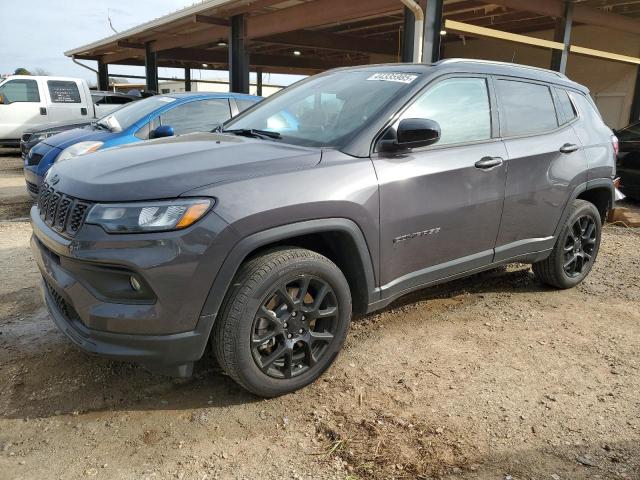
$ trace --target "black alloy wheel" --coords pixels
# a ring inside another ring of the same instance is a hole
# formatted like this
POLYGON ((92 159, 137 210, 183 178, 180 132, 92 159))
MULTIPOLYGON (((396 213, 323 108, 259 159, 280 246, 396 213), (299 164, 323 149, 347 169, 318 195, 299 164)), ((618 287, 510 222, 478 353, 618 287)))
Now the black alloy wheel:
POLYGON ((576 199, 571 204, 559 232, 553 248, 547 257, 533 263, 532 267, 537 278, 545 284, 558 288, 564 289, 574 287, 585 279, 595 263, 599 248, 602 232, 602 224, 600 212, 594 204, 582 199, 576 199))
POLYGON ((587 214, 578 218, 569 229, 564 246, 564 259, 563 268, 566 274, 570 277, 578 277, 584 272, 588 265, 592 260, 596 245, 597 240, 595 219, 587 214))
POLYGON ((219 317, 215 320, 212 341, 217 361, 224 371, 243 387, 255 394, 265 397, 273 397, 293 392, 311 383, 330 367, 339 354, 349 329, 352 310, 351 290, 343 272, 328 258, 314 251, 297 247, 280 246, 263 252, 245 261, 239 269, 223 302, 219 317))
POLYGON ((327 350, 328 345, 333 341, 338 321, 339 309, 336 296, 329 284, 321 278, 306 273, 283 283, 267 295, 255 317, 252 330, 251 344, 253 357, 261 371, 274 378, 291 378, 306 372, 320 361, 327 350))

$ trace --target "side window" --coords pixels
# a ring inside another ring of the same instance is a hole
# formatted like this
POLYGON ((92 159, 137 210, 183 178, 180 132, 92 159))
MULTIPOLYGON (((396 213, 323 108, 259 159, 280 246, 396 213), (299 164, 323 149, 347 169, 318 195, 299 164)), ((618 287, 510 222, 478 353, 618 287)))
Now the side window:
POLYGON ((501 128, 503 136, 513 136, 540 133, 558 128, 558 121, 551 92, 548 86, 520 81, 504 80, 497 80, 497 92, 500 102, 501 128))
POLYGON ((50 96, 53 103, 81 103, 80 93, 77 85, 74 81, 70 81, 48 80, 47 84, 50 96))
POLYGON ((28 79, 15 79, 7 82, 0 87, 0 96, 2 96, 2 103, 8 104, 16 102, 40 102, 40 98, 38 88, 37 81, 28 79))
POLYGON ((92 100, 94 104, 99 105, 105 104, 107 103, 106 98, 105 96, 92 94, 92 100))
POLYGON ((150 132, 154 130, 160 126, 160 117, 155 117, 148 122, 143 126, 136 131, 134 135, 142 140, 148 140, 150 136, 150 132))
POLYGON ((160 115, 160 121, 162 125, 169 125, 173 128, 176 135, 194 132, 208 132, 231 117, 229 103, 227 99, 211 99, 195 101, 180 105, 160 115))
POLYGON ((236 99, 236 103, 240 112, 241 112, 256 104, 257 102, 249 100, 241 99, 236 99))
POLYGON ((564 116, 564 120, 563 124, 568 123, 574 120, 578 116, 568 94, 565 89, 556 88, 556 92, 558 96, 560 107, 562 111, 564 116))
POLYGON ((442 145, 484 140, 491 138, 491 123, 490 104, 486 80, 482 78, 451 78, 438 83, 429 89, 423 94, 403 113, 401 118, 424 118, 434 120, 439 123, 441 130, 441 138, 436 145, 442 145))

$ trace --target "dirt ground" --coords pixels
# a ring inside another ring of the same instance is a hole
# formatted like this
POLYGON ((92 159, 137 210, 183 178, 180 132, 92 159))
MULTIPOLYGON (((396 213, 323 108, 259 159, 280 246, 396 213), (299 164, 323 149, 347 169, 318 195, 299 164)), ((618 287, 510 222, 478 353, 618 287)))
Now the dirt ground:
POLYGON ((383 312, 354 320, 345 350, 327 374, 305 390, 275 400, 261 400, 246 393, 218 371, 209 357, 196 364, 196 375, 187 381, 155 376, 138 367, 91 357, 76 350, 56 329, 42 306, 37 287, 39 276, 28 247, 31 226, 23 219, 30 205, 22 185, 20 162, 9 153, 0 154, 0 479, 84 478, 109 479, 505 479, 640 479, 640 230, 606 225, 599 258, 589 278, 575 290, 555 291, 539 284, 527 266, 516 265, 410 295, 383 312))

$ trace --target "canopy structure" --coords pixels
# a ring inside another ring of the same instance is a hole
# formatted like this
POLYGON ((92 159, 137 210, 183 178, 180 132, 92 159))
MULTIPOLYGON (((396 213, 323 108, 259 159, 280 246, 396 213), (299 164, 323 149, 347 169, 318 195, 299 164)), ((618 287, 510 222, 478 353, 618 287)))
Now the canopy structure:
POLYGON ((71 58, 98 61, 99 88, 107 88, 109 64, 145 66, 148 89, 158 90, 158 67, 184 68, 187 88, 190 82, 190 68, 229 70, 231 90, 248 92, 249 71, 262 72, 311 74, 336 67, 385 62, 420 60, 430 62, 441 57, 449 42, 458 41, 461 35, 471 38, 491 37, 510 41, 526 43, 553 51, 551 67, 560 71, 565 70, 568 54, 591 55, 629 63, 640 63, 640 51, 634 57, 571 43, 571 27, 582 24, 593 25, 640 36, 640 0, 537 0, 533 2, 514 0, 207 0, 90 44, 65 52, 71 58), (555 29, 555 38, 541 41, 528 33, 555 29), (423 52, 416 58, 416 51, 423 52))

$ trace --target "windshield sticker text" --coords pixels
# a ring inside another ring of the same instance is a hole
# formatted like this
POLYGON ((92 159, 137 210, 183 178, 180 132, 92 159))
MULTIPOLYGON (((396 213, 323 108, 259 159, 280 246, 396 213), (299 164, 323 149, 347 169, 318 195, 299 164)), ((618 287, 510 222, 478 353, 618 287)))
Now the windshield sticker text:
POLYGON ((383 81, 398 82, 408 84, 414 81, 418 76, 414 74, 398 73, 377 73, 367 78, 367 80, 374 81, 383 81))

